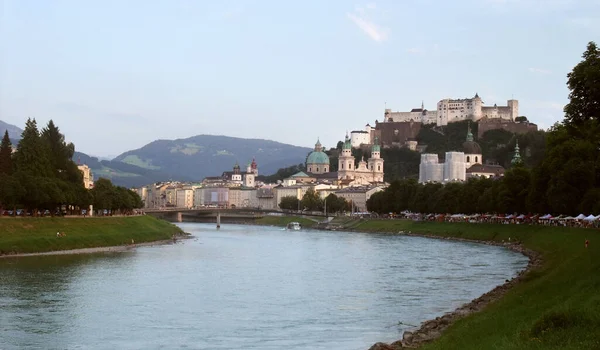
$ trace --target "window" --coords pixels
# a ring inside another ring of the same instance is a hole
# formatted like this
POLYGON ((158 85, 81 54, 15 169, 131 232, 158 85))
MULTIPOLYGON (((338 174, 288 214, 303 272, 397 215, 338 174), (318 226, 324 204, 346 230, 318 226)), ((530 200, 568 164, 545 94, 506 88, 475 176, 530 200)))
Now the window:
POLYGON ((470 163, 470 156, 467 156, 467 160, 466 158, 467 163, 470 163))
POLYGON ((344 163, 342 163, 342 169, 344 169, 344 163))
POLYGON ((381 170, 379 165, 378 167, 378 171, 380 171, 381 170))
POLYGON ((475 160, 476 164, 478 162, 478 158, 476 155, 475 160))
POLYGON ((316 170, 317 174, 319 172, 319 168, 317 166, 316 170))
POLYGON ((310 166, 309 168, 309 172, 312 172, 312 168, 310 166))

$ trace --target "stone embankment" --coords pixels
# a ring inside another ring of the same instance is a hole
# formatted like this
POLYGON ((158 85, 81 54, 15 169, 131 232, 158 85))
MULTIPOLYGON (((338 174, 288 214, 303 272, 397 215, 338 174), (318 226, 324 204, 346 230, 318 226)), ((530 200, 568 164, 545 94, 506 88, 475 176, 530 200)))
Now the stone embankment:
POLYGON ((435 319, 426 321, 421 324, 420 328, 412 331, 405 331, 402 339, 389 344, 383 343, 377 343, 370 347, 369 350, 395 350, 405 348, 417 348, 422 345, 432 341, 441 336, 443 331, 456 321, 468 315, 482 310, 489 304, 498 300, 511 288, 522 281, 527 272, 541 265, 540 253, 522 247, 519 242, 514 243, 508 242, 496 242, 482 241, 417 234, 402 231, 398 234, 413 236, 460 241, 471 242, 505 247, 509 249, 523 254, 529 258, 528 266, 515 277, 501 285, 453 311, 435 319))

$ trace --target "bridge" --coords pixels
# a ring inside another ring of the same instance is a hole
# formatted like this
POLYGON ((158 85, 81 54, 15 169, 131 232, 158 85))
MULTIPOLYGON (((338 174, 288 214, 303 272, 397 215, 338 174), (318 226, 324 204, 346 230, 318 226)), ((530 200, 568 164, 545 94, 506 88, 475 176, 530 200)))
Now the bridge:
POLYGON ((285 216, 289 215, 298 216, 327 217, 323 212, 307 212, 267 209, 245 207, 247 208, 199 208, 195 209, 183 208, 176 208, 144 209, 144 213, 154 216, 158 218, 173 222, 215 222, 220 225, 221 220, 232 223, 236 223, 251 222, 267 215, 280 216, 285 216))

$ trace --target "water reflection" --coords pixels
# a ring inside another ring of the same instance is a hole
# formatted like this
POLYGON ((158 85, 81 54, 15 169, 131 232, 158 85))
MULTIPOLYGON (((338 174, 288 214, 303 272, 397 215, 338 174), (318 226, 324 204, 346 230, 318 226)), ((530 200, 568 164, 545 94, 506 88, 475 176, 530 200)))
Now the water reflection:
POLYGON ((184 224, 184 229, 198 238, 175 245, 140 248, 133 252, 91 255, 50 256, 0 260, 0 337, 9 348, 114 348, 125 349, 182 347, 220 349, 365 349, 377 341, 390 341, 400 337, 402 330, 397 323, 416 324, 452 309, 482 294, 513 275, 528 262, 523 256, 495 247, 410 237, 333 232, 302 231, 293 233, 272 228, 225 225, 217 232, 212 225, 184 224))

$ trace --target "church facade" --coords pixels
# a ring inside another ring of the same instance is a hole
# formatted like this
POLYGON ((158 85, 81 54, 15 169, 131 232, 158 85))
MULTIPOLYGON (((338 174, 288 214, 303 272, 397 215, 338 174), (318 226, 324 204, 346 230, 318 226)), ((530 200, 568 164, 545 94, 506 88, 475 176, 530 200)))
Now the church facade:
POLYGON ((355 165, 355 159, 352 153, 352 141, 350 137, 346 135, 342 150, 339 155, 337 172, 331 172, 329 156, 324 152, 321 144, 318 140, 314 149, 308 156, 306 163, 307 176, 319 179, 333 179, 351 186, 359 186, 384 182, 384 161, 381 157, 381 148, 377 136, 371 148, 371 154, 368 160, 363 159, 355 165))

